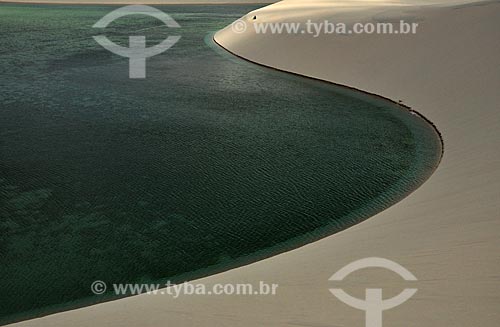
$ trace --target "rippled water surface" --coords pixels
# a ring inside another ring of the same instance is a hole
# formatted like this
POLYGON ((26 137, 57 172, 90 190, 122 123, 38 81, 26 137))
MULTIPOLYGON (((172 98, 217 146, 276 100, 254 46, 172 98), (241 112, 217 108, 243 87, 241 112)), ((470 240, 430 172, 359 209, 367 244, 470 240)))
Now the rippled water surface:
POLYGON ((112 298, 92 295, 89 284, 98 279, 108 283, 166 281, 197 277, 270 256, 333 233, 362 220, 396 202, 424 182, 440 159, 440 143, 433 129, 425 121, 392 104, 323 83, 259 67, 226 54, 205 40, 208 33, 221 28, 255 7, 247 6, 169 6, 157 7, 171 14, 182 27, 178 30, 166 29, 159 21, 143 16, 121 18, 103 32, 111 39, 126 46, 129 35, 145 34, 151 46, 173 33, 183 37, 171 50, 147 60, 147 80, 129 80, 127 59, 111 54, 95 43, 91 36, 103 33, 90 27, 114 6, 0 5, 0 239, 0 321, 18 320, 112 298))

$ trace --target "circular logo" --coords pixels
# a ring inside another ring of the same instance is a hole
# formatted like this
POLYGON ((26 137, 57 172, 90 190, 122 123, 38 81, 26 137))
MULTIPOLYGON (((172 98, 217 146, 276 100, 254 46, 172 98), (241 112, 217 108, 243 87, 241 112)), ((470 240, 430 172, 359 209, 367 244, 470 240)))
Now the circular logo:
POLYGON ((231 26, 233 32, 240 34, 245 32, 247 28, 247 26, 246 22, 241 19, 237 19, 239 20, 234 21, 231 26))
POLYGON ((100 295, 106 292, 107 286, 103 281, 94 281, 91 286, 91 288, 92 292, 96 295, 100 295))

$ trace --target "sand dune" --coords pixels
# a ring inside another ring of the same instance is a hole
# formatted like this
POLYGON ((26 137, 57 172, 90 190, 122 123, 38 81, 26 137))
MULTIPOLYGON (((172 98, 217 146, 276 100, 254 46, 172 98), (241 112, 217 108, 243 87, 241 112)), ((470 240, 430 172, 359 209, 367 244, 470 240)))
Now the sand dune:
MULTIPOLYGON (((324 35, 314 38, 309 35, 257 35, 250 27, 244 34, 236 34, 228 28, 216 34, 216 41, 241 56, 266 65, 351 86, 397 100, 401 100, 433 121, 444 137, 445 153, 440 167, 424 185, 400 203, 364 222, 340 233, 290 252, 201 280, 209 285, 217 283, 263 281, 279 283, 278 295, 265 297, 209 296, 187 296, 176 299, 166 296, 139 296, 54 315, 17 324, 21 326, 289 326, 364 326, 364 312, 347 306, 333 297, 327 289, 333 285, 327 279, 336 271, 351 261, 370 256, 384 257, 399 262, 419 279, 410 286, 419 288, 416 295, 399 307, 384 312, 384 326, 498 326, 500 301, 500 201, 500 154, 498 150, 500 122, 500 2, 461 4, 463 3, 357 1, 353 2, 301 1, 284 1, 254 12, 243 18, 249 21, 255 14, 259 21, 276 21, 332 18, 345 22, 406 19, 420 23, 416 35, 364 35, 341 36, 324 35)), ((372 270, 348 277, 341 286, 355 296, 362 297, 365 287, 384 286, 385 299, 399 293, 408 283, 382 270, 372 270)))

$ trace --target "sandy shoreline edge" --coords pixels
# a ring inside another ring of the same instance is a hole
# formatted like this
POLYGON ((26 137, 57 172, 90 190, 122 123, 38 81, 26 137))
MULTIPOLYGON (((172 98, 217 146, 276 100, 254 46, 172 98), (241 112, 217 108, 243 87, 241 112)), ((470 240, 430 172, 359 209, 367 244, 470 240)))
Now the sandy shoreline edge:
MULTIPOLYGON (((397 101, 393 99, 385 97, 382 95, 368 92, 355 87, 338 83, 324 79, 321 79, 302 74, 281 69, 252 60, 244 57, 233 52, 229 49, 224 47, 222 44, 218 43, 215 36, 211 38, 215 44, 232 55, 237 57, 248 62, 273 70, 290 74, 304 78, 306 78, 322 82, 336 86, 345 89, 352 91, 359 92, 369 96, 389 102, 409 112, 418 115, 422 119, 428 123, 434 130, 438 137, 441 144, 441 159, 444 154, 445 146, 443 138, 441 133, 437 127, 432 121, 416 110, 409 106, 403 103, 397 101)), ((437 164, 435 168, 439 167, 440 160, 437 164)))

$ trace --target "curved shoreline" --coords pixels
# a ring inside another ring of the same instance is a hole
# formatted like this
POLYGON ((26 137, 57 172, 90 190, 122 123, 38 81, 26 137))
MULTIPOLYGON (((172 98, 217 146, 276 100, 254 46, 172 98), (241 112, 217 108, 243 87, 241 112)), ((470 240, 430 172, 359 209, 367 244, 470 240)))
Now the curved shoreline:
MULTIPOLYGON (((439 163, 441 156, 437 154, 439 146, 432 129, 425 127, 426 133, 419 133, 412 125, 426 125, 422 121, 407 114, 407 109, 401 111, 400 105, 380 97, 373 97, 362 92, 355 91, 350 88, 341 88, 337 85, 327 82, 327 89, 343 94, 345 89, 345 95, 357 97, 358 93, 361 101, 374 104, 374 106, 389 110, 391 115, 399 120, 411 130, 413 135, 426 135, 422 140, 416 136, 417 148, 421 148, 421 144, 428 143, 423 141, 428 139, 427 135, 433 140, 431 144, 436 144, 432 162, 423 170, 421 174, 415 174, 426 160, 426 156, 420 155, 414 159, 410 169, 414 173, 409 174, 413 176, 421 176, 416 180, 408 183, 407 173, 400 177, 400 181, 378 196, 371 204, 354 210, 342 220, 348 220, 348 223, 339 223, 337 227, 332 224, 327 224, 303 235, 289 239, 276 246, 262 250, 233 261, 228 265, 217 267, 213 266, 209 268, 190 272, 171 279, 172 282, 187 280, 193 280, 217 274, 240 267, 301 247, 317 240, 337 233, 373 216, 374 214, 382 211, 409 195, 424 182, 428 179, 439 163), (363 208, 368 207, 370 214, 363 208), (404 184, 408 186, 403 188, 404 184)), ((54 313, 77 309, 89 305, 114 301, 120 299, 115 297, 108 298, 104 296, 98 302, 91 298, 85 298, 60 305, 52 306, 30 312, 29 318, 42 317, 54 313)), ((212 33, 205 38, 210 47, 220 53, 225 50, 214 42, 212 33)), ((322 84, 326 81, 319 81, 322 83, 314 83, 314 88, 323 89, 322 84)), ((24 321, 27 316, 20 315, 17 321, 24 321)), ((249 61, 238 59, 239 65, 244 64, 249 61)), ((266 70, 266 75, 273 75, 273 70, 266 70)), ((305 83, 304 77, 300 76, 298 81, 305 83)), ((161 279, 154 282, 164 282, 161 279)), ((254 70, 253 64, 249 66, 254 70)), ((283 78, 281 73, 278 77, 283 78)), ((229 55, 232 59, 234 55, 229 55)), ((421 154, 421 150, 416 152, 421 154)))
POLYGON ((411 113, 414 113, 429 124, 433 128, 439 139, 441 144, 441 157, 434 170, 438 167, 444 155, 444 151, 445 147, 444 140, 441 133, 437 127, 432 121, 416 110, 409 106, 405 104, 379 94, 373 93, 351 86, 327 80, 306 75, 299 73, 278 68, 255 61, 238 54, 225 47, 215 39, 215 33, 212 38, 213 42, 219 46, 220 48, 237 57, 250 63, 263 67, 277 71, 282 72, 301 77, 322 82, 352 91, 358 92, 373 97, 386 101, 390 102, 399 107, 406 110, 411 113))

